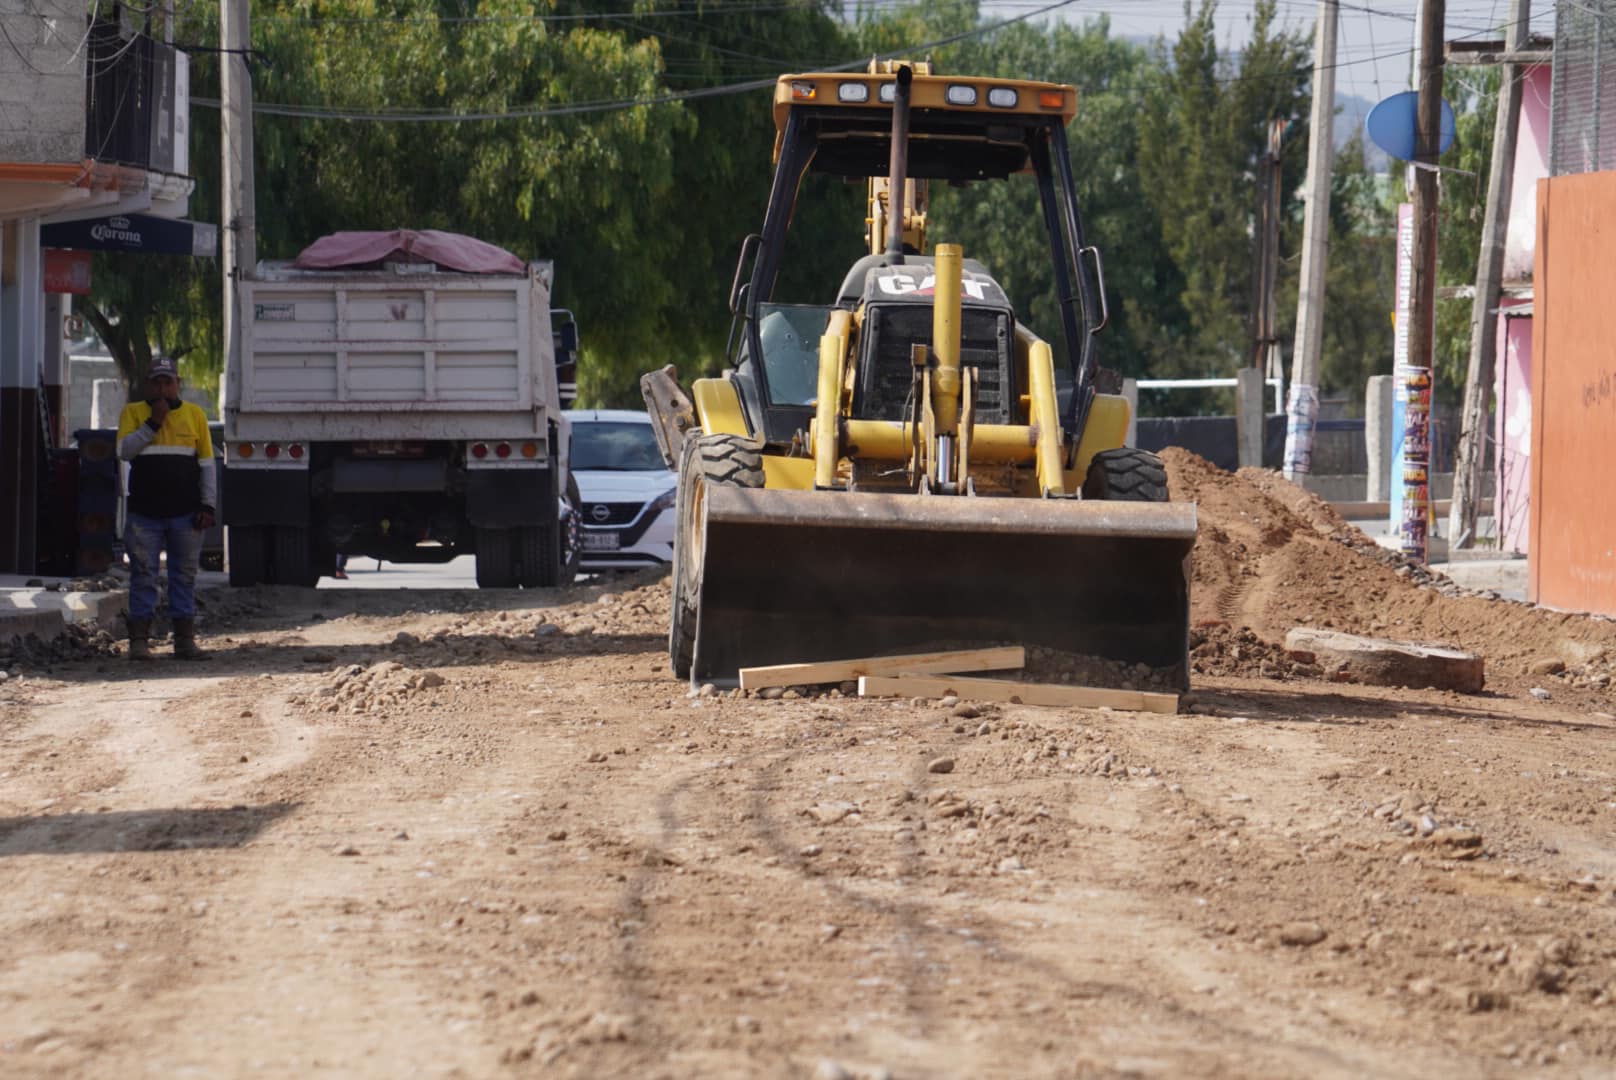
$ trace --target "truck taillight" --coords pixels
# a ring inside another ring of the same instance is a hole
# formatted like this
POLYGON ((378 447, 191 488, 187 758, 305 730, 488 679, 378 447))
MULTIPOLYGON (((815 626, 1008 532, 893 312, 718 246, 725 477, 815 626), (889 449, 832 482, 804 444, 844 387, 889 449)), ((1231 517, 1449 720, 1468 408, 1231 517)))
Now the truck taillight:
POLYGON ((253 457, 255 452, 254 446, 251 442, 238 443, 235 449, 235 456, 245 459, 253 457))
POLYGON ((272 460, 279 458, 281 451, 280 444, 272 442, 265 447, 265 457, 272 460))
POLYGON ((511 453, 511 447, 509 443, 502 442, 497 444, 496 451, 497 456, 502 459, 508 458, 511 453))
POLYGON ((522 444, 521 451, 523 457, 531 460, 537 457, 538 451, 538 447, 536 443, 532 442, 526 442, 522 444))
POLYGON ((303 458, 305 451, 302 444, 292 444, 288 451, 289 456, 294 460, 300 460, 303 458))
POLYGON ((488 447, 483 443, 477 443, 472 446, 471 451, 474 457, 480 460, 486 458, 488 454, 488 447))

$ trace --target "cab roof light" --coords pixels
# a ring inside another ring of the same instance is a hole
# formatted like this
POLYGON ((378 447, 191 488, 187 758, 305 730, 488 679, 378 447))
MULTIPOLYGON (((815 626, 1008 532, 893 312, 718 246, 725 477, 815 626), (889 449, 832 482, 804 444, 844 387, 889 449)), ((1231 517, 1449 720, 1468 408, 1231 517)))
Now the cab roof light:
POLYGON ((1046 109, 1059 109, 1064 106, 1065 98, 1064 90, 1040 90, 1039 95, 1039 106, 1046 109))
POLYGON ((851 103, 866 103, 869 99, 869 88, 867 84, 860 82, 845 82, 838 85, 837 96, 839 101, 851 103))
POLYGON ((950 105, 959 106, 976 106, 978 99, 978 93, 974 86, 959 84, 951 84, 946 88, 945 99, 950 105))
POLYGON ((1015 89, 1008 87, 994 87, 989 89, 987 96, 987 101, 990 106, 998 108, 1015 108, 1019 102, 1019 94, 1015 89))
POLYGON ((881 102, 890 104, 895 102, 896 94, 896 85, 894 81, 889 81, 881 84, 879 91, 879 98, 881 102))
POLYGON ((791 86, 791 93, 794 101, 814 101, 817 97, 817 90, 814 82, 802 81, 792 81, 791 86))

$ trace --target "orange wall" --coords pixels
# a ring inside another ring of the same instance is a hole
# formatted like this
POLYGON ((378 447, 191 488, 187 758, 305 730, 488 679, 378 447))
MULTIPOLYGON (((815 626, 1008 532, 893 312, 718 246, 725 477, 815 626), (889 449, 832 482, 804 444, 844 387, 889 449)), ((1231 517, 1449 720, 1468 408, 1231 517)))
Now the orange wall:
POLYGON ((1616 614, 1616 171, 1541 179, 1537 186, 1537 241, 1534 276, 1532 470, 1529 598, 1555 608, 1616 614))

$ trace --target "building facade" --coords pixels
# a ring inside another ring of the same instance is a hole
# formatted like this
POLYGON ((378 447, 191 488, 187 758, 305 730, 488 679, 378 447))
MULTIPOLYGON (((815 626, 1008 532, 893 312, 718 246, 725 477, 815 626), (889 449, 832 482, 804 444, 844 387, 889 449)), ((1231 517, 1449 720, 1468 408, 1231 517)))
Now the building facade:
POLYGON ((0 572, 33 572, 41 560, 38 522, 49 475, 49 454, 67 435, 61 400, 66 374, 65 340, 75 334, 68 296, 88 286, 89 250, 47 251, 41 238, 71 223, 91 223, 86 235, 138 234, 141 219, 181 220, 194 184, 188 173, 189 73, 186 55, 172 46, 172 15, 157 4, 141 11, 81 0, 24 0, 0 10, 0 325, 0 572))

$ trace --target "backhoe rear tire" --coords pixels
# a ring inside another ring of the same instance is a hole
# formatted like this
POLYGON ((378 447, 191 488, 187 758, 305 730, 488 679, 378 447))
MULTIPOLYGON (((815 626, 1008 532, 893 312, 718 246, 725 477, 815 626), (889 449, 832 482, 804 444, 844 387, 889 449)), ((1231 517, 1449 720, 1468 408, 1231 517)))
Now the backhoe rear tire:
POLYGON ((671 665, 677 678, 688 678, 694 658, 702 577, 704 573, 704 496, 707 485, 762 488, 765 482, 761 440, 736 435, 695 435, 686 435, 681 451, 678 476, 669 649, 671 665))
POLYGON ((1082 489, 1083 499, 1163 503, 1170 501, 1166 468, 1156 454, 1134 448, 1118 448, 1098 452, 1092 460, 1082 489))

